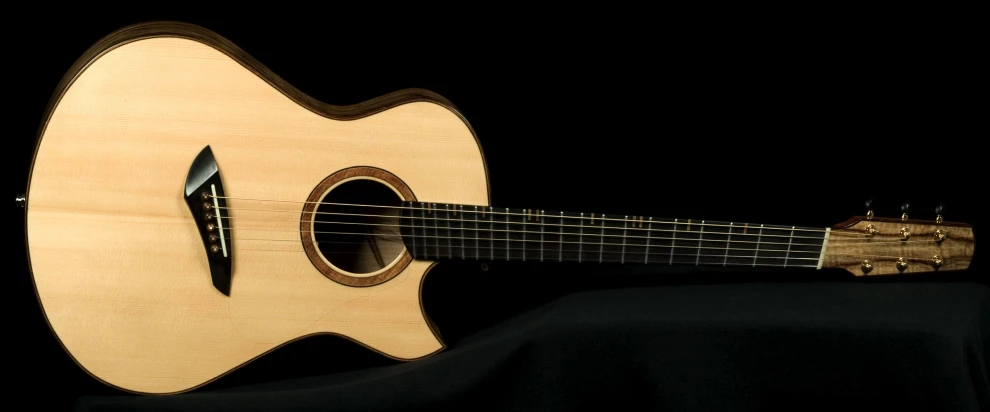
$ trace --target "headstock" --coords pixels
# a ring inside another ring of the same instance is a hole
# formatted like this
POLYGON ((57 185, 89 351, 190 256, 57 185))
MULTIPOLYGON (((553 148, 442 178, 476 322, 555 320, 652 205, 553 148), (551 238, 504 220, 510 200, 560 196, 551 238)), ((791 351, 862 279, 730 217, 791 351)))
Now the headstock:
POLYGON ((866 215, 853 218, 832 228, 824 252, 822 267, 842 268, 858 276, 890 275, 939 271, 964 270, 969 267, 974 251, 975 241, 972 226, 968 224, 943 221, 944 207, 940 204, 936 209, 936 218, 930 221, 909 219, 909 206, 906 202, 901 208, 902 216, 898 218, 876 218, 868 201, 866 215))

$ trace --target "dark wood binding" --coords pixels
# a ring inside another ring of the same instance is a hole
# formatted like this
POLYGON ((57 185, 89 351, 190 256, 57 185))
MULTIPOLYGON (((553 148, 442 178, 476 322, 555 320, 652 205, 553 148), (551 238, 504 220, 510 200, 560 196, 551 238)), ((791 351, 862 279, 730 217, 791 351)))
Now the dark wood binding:
MULTIPOLYGON (((473 127, 452 103, 438 94, 428 90, 416 88, 404 89, 352 105, 333 105, 322 102, 304 93, 281 78, 238 46, 216 33, 195 24, 171 21, 155 21, 136 24, 119 29, 96 42, 71 65, 56 87, 42 115, 42 119, 35 138, 35 148, 28 175, 25 197, 24 222, 25 245, 28 268, 36 298, 47 326, 65 352, 81 369, 98 381, 125 392, 144 394, 115 386, 90 373, 65 347, 61 339, 52 327, 38 293, 31 263, 27 213, 30 207, 31 180, 38 150, 52 114, 64 94, 79 76, 98 58, 119 46, 142 39, 160 37, 174 37, 195 40, 221 51, 258 76, 284 95, 316 114, 335 120, 353 120, 365 117, 405 104, 415 102, 429 102, 445 107, 461 119, 475 138, 485 171, 489 200, 491 191, 487 165, 482 148, 473 127)), ((336 335, 356 343, 389 358, 407 361, 415 359, 399 359, 384 353, 344 335, 331 332, 303 336, 284 343, 204 383, 176 393, 191 391, 210 383, 282 346, 313 335, 336 335)), ((434 335, 441 341, 441 352, 446 346, 440 338, 440 333, 422 306, 422 282, 419 290, 421 311, 434 335)))
POLYGON ((318 247, 313 243, 312 225, 319 202, 332 187, 347 179, 358 177, 371 177, 385 182, 400 193, 403 201, 414 201, 415 197, 409 187, 396 176, 384 170, 372 167, 359 166, 345 169, 332 174, 319 183, 306 200, 300 221, 300 233, 303 246, 306 253, 313 265, 323 274, 333 281, 349 286, 362 287, 378 285, 393 278, 404 270, 412 260, 410 253, 404 250, 396 260, 390 263, 383 272, 373 276, 365 277, 356 277, 339 270, 328 264, 321 256, 318 247))

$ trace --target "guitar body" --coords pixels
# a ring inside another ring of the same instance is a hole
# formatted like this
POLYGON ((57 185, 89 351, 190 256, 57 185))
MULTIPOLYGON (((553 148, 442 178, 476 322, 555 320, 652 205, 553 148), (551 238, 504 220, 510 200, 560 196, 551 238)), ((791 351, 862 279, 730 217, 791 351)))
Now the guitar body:
POLYGON ((299 240, 302 203, 326 177, 357 167, 384 171, 401 180, 418 202, 489 205, 489 188, 483 155, 470 126, 448 102, 426 91, 401 92, 355 106, 338 107, 320 103, 289 86, 229 42, 195 26, 159 23, 129 27, 101 41, 75 65, 57 90, 41 132, 30 177, 27 207, 27 243, 34 284, 46 318, 58 339, 79 365, 103 382, 137 393, 176 393, 198 387, 286 343, 314 334, 337 333, 393 358, 411 360, 439 352, 443 346, 421 308, 420 290, 433 261, 408 259, 385 281, 369 285, 336 282, 317 269, 299 240), (213 151, 228 198, 267 200, 249 204, 258 210, 283 211, 283 219, 265 219, 272 213, 251 215, 251 210, 238 211, 234 230, 233 283, 228 297, 211 285, 210 269, 194 218, 183 197, 183 185, 193 160, 208 145, 213 151))

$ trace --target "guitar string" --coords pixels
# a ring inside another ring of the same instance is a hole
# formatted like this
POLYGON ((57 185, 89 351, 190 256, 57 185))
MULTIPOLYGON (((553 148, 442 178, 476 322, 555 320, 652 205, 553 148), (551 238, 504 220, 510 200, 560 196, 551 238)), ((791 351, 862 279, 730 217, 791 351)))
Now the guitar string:
MULTIPOLYGON (((478 220, 432 217, 403 217, 392 215, 381 215, 328 212, 309 212, 316 214, 371 217, 381 217, 395 219, 411 219, 455 222, 468 222, 492 224, 503 224, 562 227, 639 231, 693 233, 688 230, 684 231, 656 228, 626 227, 606 227, 599 225, 580 225, 548 224, 534 221, 512 222, 489 220, 478 220)), ((791 228, 783 227, 750 226, 746 223, 739 225, 718 225, 695 222, 673 222, 667 224, 681 225, 714 226, 729 227, 730 229, 742 227, 744 229, 789 231, 791 228)), ((753 236, 782 237, 794 239, 821 239, 816 237, 765 234, 755 233, 733 233, 709 232, 713 234, 723 234, 735 236, 753 236)), ((854 233, 849 229, 832 230, 832 235, 858 236, 863 237, 862 241, 871 241, 878 243, 885 241, 876 240, 870 235, 863 233, 854 233)), ((297 211, 273 210, 220 207, 221 209, 272 212, 300 213, 297 211)), ((613 219, 597 218, 601 220, 610 220, 636 224, 641 223, 650 224, 658 221, 613 219)), ((236 217, 245 220, 258 220, 277 221, 290 219, 279 219, 236 217)), ((314 221, 314 223, 343 224, 357 224, 352 222, 314 221)), ((397 225, 401 227, 422 227, 430 229, 429 225, 397 225)), ((515 231, 515 233, 535 233, 535 231, 515 231)), ((552 215, 542 215, 552 219, 559 217, 552 215)), ((463 228, 467 230, 487 230, 485 229, 463 228)), ((221 218, 232 219, 232 216, 220 216, 221 218)), ((901 242, 901 240, 892 240, 891 243, 901 242)), ((456 231, 461 228, 449 228, 456 231)), ((589 216, 582 219, 591 220, 589 216)), ((522 216, 536 216, 522 214, 522 216)))
MULTIPOLYGON (((389 209, 402 209, 432 211, 448 211, 447 209, 432 207, 425 208, 421 207, 371 205, 344 203, 299 201, 277 200, 268 200, 248 198, 242 198, 222 196, 215 196, 219 199, 245 200, 263 202, 275 202, 301 204, 313 204, 358 207, 367 207, 389 209)), ((505 212, 500 212, 496 209, 509 209, 507 208, 496 208, 489 206, 465 205, 455 205, 458 206, 463 206, 483 208, 488 208, 488 211, 478 210, 477 213, 484 213, 496 215, 519 216, 534 216, 523 213, 505 212)), ((774 227, 764 227, 767 229, 794 230, 799 231, 820 232, 824 232, 824 229, 782 226, 773 225, 774 227)), ((666 220, 654 220, 653 223, 668 224, 686 224, 686 222, 677 222, 666 220)), ((692 224, 713 226, 730 227, 728 225, 713 223, 702 224, 693 221, 692 224)), ((569 219, 583 219, 579 216, 562 216, 562 218, 569 219)), ((622 219, 606 218, 602 217, 601 220, 616 221, 626 221, 622 219)), ((585 219, 589 219, 591 213, 586 213, 585 219)), ((415 202, 435 205, 437 203, 422 202, 415 202)), ((555 218, 560 216, 543 215, 555 218)), ((604 215, 596 212, 595 215, 603 216, 604 215)), ((468 211, 468 213, 475 213, 475 211, 468 211)), ((575 212, 565 212, 568 213, 577 213, 575 212)))
MULTIPOLYGON (((585 233, 546 231, 542 235, 559 236, 590 236, 624 238, 620 235, 616 235, 593 233, 585 233)), ((631 237, 640 239, 659 240, 699 241, 712 242, 725 242, 729 240, 667 237, 631 237)), ((297 229, 273 229, 236 227, 227 229, 237 231, 259 231, 263 232, 302 233, 297 229)), ((830 242, 842 242, 842 246, 853 247, 859 247, 863 245, 860 241, 869 241, 874 239, 834 239, 830 237, 830 242)), ((464 227, 463 230, 502 232, 517 234, 523 232, 497 229, 477 228, 464 227)), ((310 233, 326 234, 370 235, 366 232, 335 232, 314 230, 310 233)), ((430 226, 404 226, 415 228, 422 228, 426 230, 444 230, 455 232, 462 229, 458 227, 446 228, 437 228, 430 226)), ((874 240, 873 243, 904 244, 903 240, 874 240)), ((738 243, 750 243, 784 245, 788 245, 788 243, 774 242, 764 242, 732 241, 738 243)), ((790 243, 793 246, 810 246, 819 247, 821 244, 809 243, 790 243)), ((937 240, 913 240, 912 244, 923 243, 935 243, 937 240)), ((465 238, 462 236, 449 236, 440 238, 458 239, 465 238)), ((788 238, 783 235, 764 235, 764 237, 777 237, 788 238)), ((527 231, 526 234, 539 235, 541 232, 527 231)), ((427 236, 417 234, 408 236, 418 238, 427 236)), ((467 238, 471 239, 492 239, 490 238, 467 238)), ((721 233, 705 233, 709 234, 727 234, 721 233)), ((837 231, 831 234, 836 235, 837 231)))
MULTIPOLYGON (((495 246, 498 251, 510 250, 528 253, 538 253, 539 249, 503 247, 499 245, 440 245, 435 244, 420 246, 428 253, 430 249, 443 248, 449 250, 452 257, 457 257, 454 250, 461 249, 490 249, 495 246)), ((748 255, 700 255, 704 257, 755 259, 798 259, 789 257, 748 255)), ((626 254, 668 256, 691 258, 699 255, 646 252, 639 252, 631 251, 626 254)), ((272 239, 236 238, 240 241, 287 242, 301 242, 297 239, 272 239)), ((735 252, 742 252, 786 253, 786 250, 768 250, 731 248, 727 250, 735 252)), ((831 253, 828 255, 849 256, 880 257, 896 259, 902 256, 850 254, 846 253, 831 253)), ((366 241, 356 242, 334 241, 316 241, 315 244, 367 244, 366 241)), ((549 253, 575 253, 594 254, 594 251, 582 251, 567 249, 561 252, 549 249, 549 253)), ((673 246, 678 249, 702 249, 725 250, 724 248, 710 247, 673 246)), ((346 252, 332 251, 328 253, 337 254, 341 253, 374 255, 374 252, 346 252)), ((820 251, 800 251, 790 250, 791 254, 800 253, 820 255, 820 251)), ((627 248, 643 247, 648 248, 656 245, 627 245, 627 248)), ((625 252, 614 251, 601 251, 600 253, 620 254, 625 252)), ((924 258, 904 258, 908 260, 929 261, 924 258)), ((271 251, 288 251, 293 252, 305 250, 288 250, 274 249, 271 251)), ((483 238, 468 238, 465 240, 492 240, 483 238)), ((813 258, 799 258, 805 260, 818 260, 818 256, 813 258)), ((388 236, 379 234, 361 234, 371 236, 388 236)), ((656 247, 670 248, 670 245, 657 245, 656 247)), ((493 239, 500 243, 506 239, 493 239)), ((268 250, 266 249, 245 249, 249 250, 268 250)), ((555 241, 548 241, 548 243, 560 243, 555 241)), ((402 244, 404 248, 409 249, 406 244, 402 244)), ((433 256, 426 252, 426 256, 433 256)))
MULTIPOLYGON (((740 251, 758 251, 766 253, 776 252, 781 253, 789 252, 786 250, 765 250, 738 248, 730 248, 695 246, 665 245, 642 245, 590 242, 544 241, 533 239, 519 239, 464 237, 438 236, 415 236, 419 239, 460 239, 465 240, 488 241, 492 242, 492 246, 475 246, 478 248, 491 248, 499 250, 505 250, 506 248, 496 244, 504 241, 515 242, 538 242, 546 244, 561 244, 613 246, 638 247, 656 248, 701 249, 710 249, 740 251)), ((321 233, 366 236, 394 237, 402 239, 402 235, 392 234, 379 234, 336 232, 323 232, 321 233)), ((298 239, 268 239, 244 238, 244 240, 302 242, 298 239)), ((791 250, 790 253, 804 253, 820 255, 820 250, 812 252, 806 251, 791 250)), ((425 245, 423 246, 431 248, 440 247, 454 249, 455 247, 451 245, 435 245, 425 245)), ((820 249, 820 245, 797 245, 800 246, 813 246, 820 249)), ((594 253, 591 250, 587 253, 594 253)), ((531 249, 535 251, 539 249, 531 249)))
MULTIPOLYGON (((699 256, 703 258, 737 259, 758 260, 766 259, 803 260, 818 260, 818 258, 799 258, 787 257, 724 255, 682 255, 665 253, 645 252, 625 252, 625 255, 630 255, 638 257, 647 255, 654 256, 681 258, 695 258, 699 256)), ((422 258, 414 259, 436 259, 445 258, 459 260, 476 260, 481 261, 493 259, 482 259, 462 258, 452 251, 460 247, 449 247, 441 245, 441 248, 452 250, 450 254, 439 256, 435 254, 425 253, 422 258)), ((560 256, 567 256, 571 259, 579 254, 583 256, 592 255, 600 253, 609 254, 623 254, 619 251, 603 251, 599 252, 589 251, 565 250, 561 252, 553 252, 560 256)), ((831 255, 846 256, 854 256, 872 258, 901 259, 899 256, 850 254, 835 253, 831 255)), ((306 252, 302 249, 291 250, 279 249, 260 249, 238 248, 237 250, 280 252, 306 252)), ((501 251, 519 251, 523 253, 535 253, 539 250, 520 248, 503 248, 495 249, 501 251)), ((327 252, 331 255, 337 254, 376 255, 371 251, 359 252, 335 252, 327 252)), ((907 261, 930 262, 930 259, 920 258, 902 258, 907 261)), ((777 265, 776 267, 817 267, 817 265, 806 266, 802 265, 777 265)), ((753 263, 727 263, 732 265, 753 267, 753 263)), ((488 249, 488 246, 464 246, 469 249, 488 249)), ((314 242, 318 244, 327 243, 366 243, 364 242, 314 242)), ((775 266, 760 263, 754 266, 762 267, 775 266)), ((720 263, 698 262, 702 264, 722 265, 720 263)), ((270 239, 240 239, 248 240, 273 241, 270 239)), ((604 260, 610 263, 620 262, 623 260, 604 260)), ((686 265, 686 263, 675 261, 674 265, 686 265)), ((594 263, 598 259, 590 258, 588 263, 594 263)), ((437 245, 429 245, 428 248, 435 248, 437 245)), ((539 260, 539 258, 527 258, 531 260, 539 260)), ((493 260, 498 260, 502 256, 498 256, 493 260)), ((553 257, 545 260, 553 261, 553 257)), ((637 263, 635 260, 628 263, 637 263)), ((749 251, 753 249, 742 249, 749 251)))
MULTIPOLYGON (((754 267, 753 264, 728 262, 724 264, 703 261, 692 266, 735 266, 754 267)), ((755 266, 756 267, 797 268, 817 268, 817 265, 798 264, 792 265, 784 265, 766 264, 761 263, 755 266)), ((239 250, 263 252, 305 253, 305 250, 289 250, 267 249, 246 249, 239 249, 239 250)), ((634 261, 609 258, 603 258, 600 263, 623 263, 633 265, 642 263, 634 261)), ((692 264, 676 262, 672 265, 665 265, 659 264, 655 266, 691 266, 692 264)), ((453 256, 453 260, 471 261, 476 259, 462 259, 457 256, 453 256)), ((368 252, 351 252, 351 254, 366 254, 371 255, 374 253, 368 252)), ((598 259, 589 259, 588 263, 598 263, 598 259)), ((426 257, 419 260, 434 260, 434 258, 426 257)), ((539 257, 526 260, 540 261, 539 257)), ((572 262, 574 257, 569 257, 567 261, 572 262)), ((543 259, 546 261, 553 261, 556 259, 543 259)), ((641 252, 638 256, 644 256, 641 252)), ((576 254, 577 250, 572 252, 576 254)), ((714 256, 718 258, 723 256, 714 256)))
MULTIPOLYGON (((444 230, 453 231, 462 230, 458 227, 446 227, 411 225, 350 222, 318 221, 314 223, 365 226, 377 226, 415 229, 420 228, 427 230, 444 230)), ((563 232, 563 235, 607 237, 630 239, 673 240, 700 240, 688 238, 674 238, 647 236, 615 235, 600 233, 589 233, 563 232)), ((483 232, 500 232, 510 234, 521 234, 538 235, 539 231, 525 231, 491 228, 470 228, 466 227, 462 229, 483 232)), ((786 245, 789 243, 738 240, 727 240, 733 243, 753 243, 786 245)), ((287 221, 283 219, 258 219, 222 216, 223 219, 277 221, 287 221)), ((571 226, 565 225, 562 227, 578 227, 584 229, 598 230, 603 228, 599 226, 571 226)), ((763 237, 791 238, 790 236, 765 234, 763 237)), ((814 244, 802 243, 790 243, 791 245, 820 246, 814 244)), ((715 235, 729 235, 726 233, 710 232, 704 234, 715 235)), ((666 231, 677 233, 702 233, 687 231, 666 231)), ((552 231, 543 234, 560 234, 560 232, 552 231)), ((495 221, 492 226, 507 223, 495 221)), ((620 230, 623 228, 605 228, 604 229, 620 230)), ((716 239, 710 239, 710 241, 724 241, 716 239)))
MULTIPOLYGON (((670 232, 678 230, 655 228, 629 227, 606 227, 599 225, 587 225, 547 224, 534 221, 511 222, 487 220, 470 220, 453 218, 404 216, 390 215, 360 214, 336 212, 308 212, 316 214, 367 217, 374 217, 394 219, 417 219, 424 222, 428 220, 433 221, 487 223, 539 226, 587 228, 596 229, 601 228, 615 230, 627 230, 661 232, 670 232)), ((790 231, 792 228, 783 228, 751 226, 747 223, 723 225, 710 224, 691 221, 693 222, 677 222, 672 224, 690 226, 706 226, 750 229, 757 230, 771 230, 790 231)), ((604 219, 597 217, 593 219, 589 216, 577 219, 608 221, 616 221, 635 224, 666 224, 660 222, 647 220, 639 221, 616 219, 604 219)), ((301 213, 296 211, 248 209, 241 208, 219 207, 231 211, 255 211, 270 212, 301 213)), ((251 220, 286 221, 295 219, 283 219, 236 217, 240 219, 251 220)), ((822 238, 814 237, 789 235, 790 239, 814 239, 819 240, 822 238)), ((759 236, 759 234, 747 233, 732 233, 733 236, 759 236)), ((320 223, 333 224, 342 222, 314 220, 313 223, 320 223)), ((548 215, 543 215, 543 218, 558 219, 558 216, 548 215)), ((230 220, 234 216, 219 216, 230 220)), ((409 227, 424 227, 416 225, 403 225, 409 227)), ((692 232, 680 230, 679 232, 691 233, 692 232)), ((714 234, 722 234, 719 232, 710 232, 714 234)), ((823 228, 820 233, 825 233, 823 228)))
MULTIPOLYGON (((499 250, 513 249, 501 245, 501 241, 516 242, 540 242, 546 244, 566 244, 599 245, 672 249, 709 249, 716 250, 773 253, 805 254, 820 255, 821 251, 779 250, 766 250, 758 249, 710 247, 701 246, 673 245, 641 245, 592 242, 579 242, 551 241, 531 239, 478 238, 418 235, 416 237, 422 239, 432 238, 437 239, 455 239, 481 241, 490 241, 491 245, 481 246, 465 246, 441 245, 437 243, 430 245, 423 245, 424 250, 442 248, 453 251, 458 248, 471 248, 499 250)), ((386 234, 382 233, 376 234, 349 232, 319 232, 326 234, 339 234, 348 235, 402 238, 402 234, 386 234)), ((273 239, 233 238, 242 240, 267 241, 302 242, 298 239, 273 239)), ((899 258, 899 256, 831 253, 835 255, 899 258)), ((772 258, 770 257, 748 256, 734 256, 746 258, 772 258)), ((715 240, 701 240, 698 242, 724 242, 715 240)), ((539 249, 520 248, 517 250, 531 250, 535 252, 539 249)), ((614 251, 606 252, 600 249, 599 253, 622 253, 614 251)), ((818 260, 818 257, 799 259, 818 260)), ((798 246, 811 246, 820 248, 820 245, 805 245, 798 246)), ((690 257, 689 254, 681 254, 680 256, 690 257)), ((712 255, 716 257, 723 257, 726 255, 712 255)), ((316 243, 326 243, 326 241, 317 241, 316 243)), ((585 252, 595 254, 594 250, 585 252)))
MULTIPOLYGON (((619 235, 602 233, 583 233, 552 231, 544 231, 543 235, 564 235, 619 238, 626 239, 641 239, 658 240, 691 241, 697 240, 719 242, 768 244, 802 246, 820 246, 820 244, 810 243, 776 242, 762 241, 762 238, 811 239, 820 241, 825 238, 802 237, 786 235, 709 232, 707 233, 677 230, 649 229, 653 232, 684 233, 731 236, 758 236, 758 241, 686 238, 650 236, 619 235)), ((465 227, 446 227, 419 225, 412 225, 354 222, 314 221, 314 223, 365 226, 376 226, 432 230, 492 232, 502 232, 508 234, 519 234, 538 235, 539 231, 498 229, 494 226, 506 224, 517 224, 519 223, 492 221, 479 221, 493 226, 491 228, 465 227)), ((581 229, 602 230, 627 230, 628 228, 593 226, 561 225, 546 225, 542 227, 572 227, 581 229)), ((859 241, 878 243, 902 243, 904 240, 847 239, 834 239, 845 243, 859 241)), ((223 219, 234 220, 291 221, 288 219, 277 219, 251 218, 235 216, 219 216, 223 219)), ((270 229, 266 231, 299 232, 296 230, 279 230, 270 229)), ((326 233, 347 234, 368 234, 366 233, 354 233, 322 232, 326 233)), ((239 228, 245 230, 265 230, 263 229, 251 229, 239 228)), ((462 238, 457 236, 451 236, 452 239, 462 238)), ((304 221, 294 221, 300 223, 304 221)), ((928 242, 936 242, 932 240, 928 242)))

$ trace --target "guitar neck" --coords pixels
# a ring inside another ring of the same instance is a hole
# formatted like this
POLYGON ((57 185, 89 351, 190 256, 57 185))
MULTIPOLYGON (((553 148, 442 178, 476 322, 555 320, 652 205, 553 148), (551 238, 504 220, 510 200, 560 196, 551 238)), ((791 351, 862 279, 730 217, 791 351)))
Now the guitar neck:
POLYGON ((415 259, 453 259, 644 264, 712 266, 785 267, 820 268, 830 230, 825 228, 815 228, 685 219, 662 219, 640 216, 629 216, 476 206, 410 202, 404 202, 401 217, 401 235, 407 248, 415 259))

